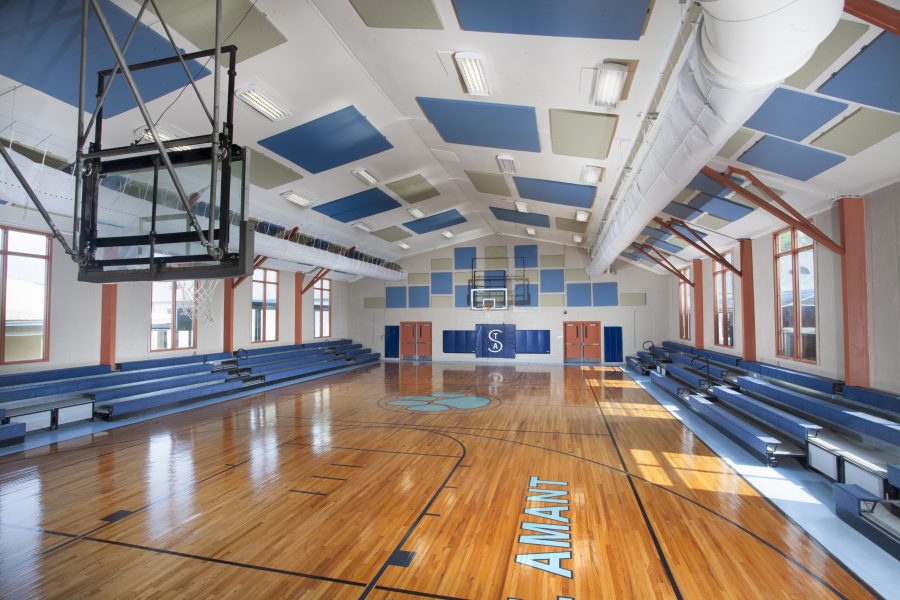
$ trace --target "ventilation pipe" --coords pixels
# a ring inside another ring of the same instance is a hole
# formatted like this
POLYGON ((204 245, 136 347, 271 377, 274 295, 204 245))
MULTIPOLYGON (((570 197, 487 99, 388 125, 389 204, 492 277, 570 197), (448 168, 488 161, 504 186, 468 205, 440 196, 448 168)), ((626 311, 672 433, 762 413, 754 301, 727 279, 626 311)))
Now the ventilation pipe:
POLYGON ((703 22, 685 61, 672 81, 673 88, 666 107, 654 125, 654 138, 641 165, 628 165, 639 170, 601 226, 588 271, 592 275, 603 274, 643 229, 688 183, 757 109, 783 80, 805 64, 821 41, 833 30, 843 12, 843 0, 702 0, 703 22))

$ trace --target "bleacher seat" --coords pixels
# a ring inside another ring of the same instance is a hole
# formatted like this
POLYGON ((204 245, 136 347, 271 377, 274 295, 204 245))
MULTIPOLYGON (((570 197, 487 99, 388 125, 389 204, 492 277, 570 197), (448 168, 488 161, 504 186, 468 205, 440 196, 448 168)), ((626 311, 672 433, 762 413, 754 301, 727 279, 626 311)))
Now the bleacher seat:
POLYGON ((703 349, 694 349, 693 354, 708 358, 710 361, 729 366, 736 367, 742 363, 741 357, 714 351, 703 349))
POLYGON ((709 385, 709 380, 705 377, 683 367, 674 364, 666 365, 666 373, 670 374, 695 389, 707 389, 709 385))
POLYGON ((845 386, 842 392, 842 396, 855 402, 900 415, 900 396, 895 395, 877 390, 851 386, 845 386))
POLYGON ((673 397, 679 397, 679 391, 686 389, 675 380, 655 372, 650 372, 650 381, 655 385, 673 397))
POLYGON ((762 458, 770 465, 775 465, 775 452, 782 443, 779 439, 773 437, 767 432, 699 395, 692 394, 688 396, 687 403, 690 408, 702 416, 706 420, 748 449, 762 458))
POLYGON ((15 422, 14 423, 0 424, 0 446, 13 444, 21 442, 25 435, 26 431, 26 423, 15 422))
POLYGON ((887 467, 887 477, 888 481, 891 485, 895 487, 900 488, 900 465, 890 464, 887 467))
POLYGON ((740 368, 754 372, 762 376, 820 392, 829 395, 839 392, 843 385, 841 381, 799 371, 757 362, 751 362, 743 361, 740 368))
POLYGON ((771 426, 798 442, 805 443, 808 438, 815 437, 822 428, 818 425, 811 423, 807 420, 760 401, 727 387, 721 386, 714 386, 713 392, 717 399, 724 404, 750 415, 759 421, 771 426))
POLYGON ((249 367, 279 361, 288 361, 292 360, 301 361, 313 357, 326 354, 326 350, 322 348, 312 348, 308 349, 300 349, 274 353, 260 354, 237 359, 237 366, 241 368, 249 367))
POLYGON ((0 376, 0 389, 11 386, 18 386, 62 379, 69 379, 89 376, 106 374, 111 372, 111 367, 107 365, 97 365, 93 366, 89 366, 11 374, 0 376))
POLYGON ((216 362, 233 358, 232 353, 219 353, 215 354, 206 354, 145 360, 133 361, 119 363, 118 367, 120 371, 125 371, 140 370, 195 363, 199 363, 216 362))
POLYGON ((193 384, 221 381, 226 378, 226 373, 219 371, 211 371, 179 376, 162 378, 153 380, 114 386, 92 390, 86 394, 96 402, 101 402, 150 392, 170 389, 193 384))
POLYGON ((638 351, 636 354, 640 359, 649 364, 654 365, 657 363, 656 358, 650 353, 646 351, 638 351))
POLYGON ((104 413, 110 418, 114 418, 137 413, 156 408, 202 398, 233 390, 240 387, 243 383, 238 378, 217 383, 202 383, 185 386, 162 392, 152 392, 130 396, 98 403, 95 408, 96 412, 104 413))
POLYGON ((670 341, 664 341, 662 344, 663 347, 674 351, 683 353, 692 354, 695 349, 688 345, 676 342, 670 341))
POLYGON ((832 483, 833 498, 836 509, 845 511, 847 514, 855 516, 863 512, 872 512, 875 503, 879 502, 881 498, 875 495, 856 484, 838 483, 832 483))

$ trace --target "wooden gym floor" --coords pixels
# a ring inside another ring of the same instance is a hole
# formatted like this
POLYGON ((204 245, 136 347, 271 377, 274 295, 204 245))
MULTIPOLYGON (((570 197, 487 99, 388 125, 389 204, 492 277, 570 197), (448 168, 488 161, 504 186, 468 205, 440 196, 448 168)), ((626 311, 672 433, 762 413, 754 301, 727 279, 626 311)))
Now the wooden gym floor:
POLYGON ((0 459, 0 598, 363 598, 382 599, 451 598, 535 600, 621 598, 869 598, 873 594, 620 370, 612 367, 425 365, 385 364, 140 423, 0 459))

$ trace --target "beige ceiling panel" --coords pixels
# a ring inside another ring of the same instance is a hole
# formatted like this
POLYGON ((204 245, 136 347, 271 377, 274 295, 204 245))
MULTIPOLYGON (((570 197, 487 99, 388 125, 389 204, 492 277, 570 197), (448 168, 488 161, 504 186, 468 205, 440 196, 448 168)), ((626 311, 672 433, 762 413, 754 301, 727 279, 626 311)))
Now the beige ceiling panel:
POLYGON ((863 107, 856 111, 814 140, 811 145, 849 155, 854 155, 878 143, 900 131, 900 115, 863 107))
POLYGON ((302 178, 301 174, 260 152, 254 152, 250 162, 251 176, 251 183, 265 189, 272 189, 298 180, 302 178))
POLYGON ((417 174, 406 178, 386 184, 389 189, 402 198, 408 203, 413 204, 439 195, 439 191, 432 186, 423 176, 417 174))
POLYGON ((695 220, 698 225, 710 229, 717 230, 729 224, 730 222, 708 214, 705 214, 695 220))
POLYGON ((822 74, 868 30, 868 26, 864 24, 841 19, 830 35, 821 42, 812 56, 802 67, 791 76, 785 80, 785 84, 800 89, 805 89, 822 74))
POLYGON ((697 195, 697 191, 689 188, 685 188, 676 196, 674 200, 679 203, 686 204, 697 195))
POLYGON ((555 217, 556 229, 578 233, 584 233, 587 227, 587 223, 577 221, 574 219, 559 217, 555 217))
POLYGON ((511 196, 511 192, 504 176, 492 173, 472 171, 465 171, 467 176, 477 191, 483 193, 504 196, 511 196))
POLYGON ((754 132, 748 129, 740 128, 723 146, 718 153, 718 156, 729 159, 733 157, 751 140, 754 135, 754 132))
POLYGON ((412 234, 397 226, 391 226, 371 233, 373 235, 387 242, 395 242, 412 236, 412 234))
POLYGON ((350 0, 360 16, 367 26, 375 28, 419 29, 443 30, 442 24, 431 0, 350 0))
POLYGON ((603 159, 607 158, 615 131, 618 119, 617 115, 557 109, 550 109, 551 141, 554 154, 597 159, 603 159))

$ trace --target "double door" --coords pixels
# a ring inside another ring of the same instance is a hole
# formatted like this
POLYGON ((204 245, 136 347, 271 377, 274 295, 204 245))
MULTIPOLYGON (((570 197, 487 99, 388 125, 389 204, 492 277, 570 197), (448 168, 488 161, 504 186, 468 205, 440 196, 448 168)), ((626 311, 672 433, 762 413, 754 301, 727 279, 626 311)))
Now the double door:
POLYGON ((568 363, 583 364, 599 364, 601 360, 601 323, 597 321, 564 321, 564 361, 568 363))
POLYGON ((400 322, 400 358, 404 360, 431 360, 432 354, 432 326, 431 322, 400 322))

